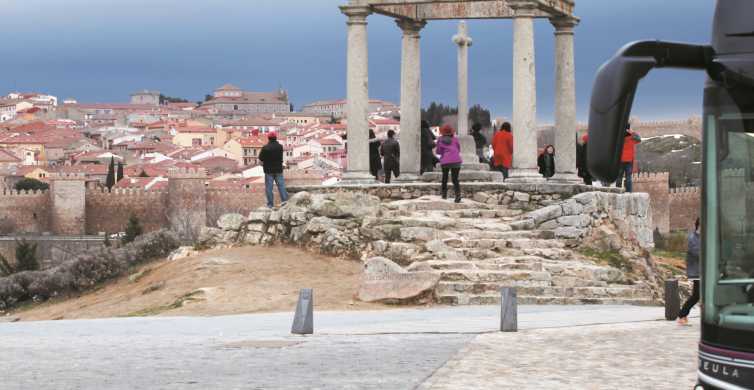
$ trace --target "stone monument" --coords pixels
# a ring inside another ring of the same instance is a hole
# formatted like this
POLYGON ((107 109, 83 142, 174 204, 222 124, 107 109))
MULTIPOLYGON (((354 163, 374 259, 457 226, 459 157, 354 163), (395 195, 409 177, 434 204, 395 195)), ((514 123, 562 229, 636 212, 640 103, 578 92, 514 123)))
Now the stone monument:
MULTIPOLYGON (((536 84, 534 48, 534 19, 548 18, 555 28, 556 42, 556 146, 558 157, 556 180, 575 181, 575 145, 576 139, 573 29, 579 21, 574 15, 575 2, 571 0, 350 0, 339 9, 347 16, 348 34, 347 68, 348 168, 344 175, 344 182, 375 182, 369 172, 368 149, 368 70, 367 17, 375 13, 395 18, 403 32, 401 76, 401 168, 404 179, 418 178, 420 162, 420 128, 419 121, 421 106, 420 31, 428 21, 455 19, 513 19, 513 119, 514 155, 511 181, 542 181, 537 168, 536 84)), ((459 46, 459 66, 468 48, 459 46)))

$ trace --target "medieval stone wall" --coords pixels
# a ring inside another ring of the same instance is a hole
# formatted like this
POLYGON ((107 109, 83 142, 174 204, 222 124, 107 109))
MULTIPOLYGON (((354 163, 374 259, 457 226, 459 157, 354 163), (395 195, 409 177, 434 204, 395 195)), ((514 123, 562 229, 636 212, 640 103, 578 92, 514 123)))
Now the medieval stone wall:
MULTIPOLYGON (((266 204, 264 185, 254 185, 247 189, 241 190, 207 189, 207 210, 206 214, 208 226, 215 226, 219 218, 224 214, 233 213, 247 215, 252 211, 266 204)), ((276 190, 276 198, 279 202, 279 197, 276 190)))
POLYGON ((50 268, 61 264, 66 261, 91 251, 103 248, 104 244, 104 237, 64 237, 42 236, 12 236, 8 237, 0 237, 0 255, 7 259, 11 264, 15 264, 15 254, 17 243, 21 240, 37 245, 36 255, 42 269, 50 268))
POLYGON ((139 220, 144 230, 148 232, 155 231, 167 226, 167 192, 161 191, 147 191, 132 189, 114 189, 111 193, 100 189, 89 189, 86 193, 86 233, 92 235, 102 232, 112 233, 124 231, 130 216, 135 215, 139 220))
POLYGON ((0 191, 0 223, 7 224, 12 231, 20 233, 42 233, 50 230, 50 219, 51 205, 49 199, 49 193, 45 191, 33 192, 28 192, 24 191, 20 192, 9 190, 4 192, 0 191))
POLYGON ((700 215, 701 211, 701 193, 699 187, 685 187, 681 188, 671 189, 669 196, 669 203, 668 207, 670 216, 670 225, 672 230, 687 230, 692 228, 696 220, 700 215))
POLYGON ((633 192, 648 193, 650 196, 650 204, 652 211, 654 227, 664 234, 671 231, 669 207, 670 190, 669 185, 669 173, 642 173, 633 175, 633 192))
POLYGON ((86 217, 85 212, 85 187, 83 184, 85 179, 85 175, 75 174, 62 174, 51 178, 51 183, 50 198, 52 206, 52 211, 50 220, 51 224, 51 230, 57 234, 68 235, 83 235, 85 232, 86 217))

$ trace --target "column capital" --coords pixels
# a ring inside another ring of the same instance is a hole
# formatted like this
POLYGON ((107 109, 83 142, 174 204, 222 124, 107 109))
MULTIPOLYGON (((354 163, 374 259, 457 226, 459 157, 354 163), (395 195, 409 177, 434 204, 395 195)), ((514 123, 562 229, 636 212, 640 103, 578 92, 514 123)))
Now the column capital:
POLYGON ((354 24, 367 24, 367 17, 373 12, 370 6, 364 6, 347 5, 339 7, 341 11, 344 15, 348 16, 347 24, 351 25, 354 24))
POLYGON ((571 17, 558 17, 550 19, 551 23, 555 28, 555 34, 557 35, 574 34, 574 29, 579 23, 579 19, 571 17))
POLYGON ((403 32, 404 36, 408 36, 419 37, 419 32, 426 26, 427 22, 422 20, 404 19, 396 19, 396 23, 403 32))
POLYGON ((530 0, 509 0, 508 5, 514 12, 514 18, 533 18, 539 15, 539 11, 538 5, 530 0))

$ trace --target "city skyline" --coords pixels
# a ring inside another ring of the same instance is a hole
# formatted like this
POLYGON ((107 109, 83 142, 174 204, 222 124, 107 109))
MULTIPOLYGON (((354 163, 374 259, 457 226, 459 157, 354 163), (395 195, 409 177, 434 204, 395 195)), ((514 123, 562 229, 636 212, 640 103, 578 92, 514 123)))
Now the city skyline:
MULTIPOLYGON (((336 9, 345 0, 297 1, 255 1, 253 5, 222 1, 206 4, 168 0, 160 2, 109 0, 103 1, 73 0, 63 5, 40 0, 6 4, 9 21, 2 30, 11 38, 4 48, 8 55, 5 66, 6 76, 0 79, 0 90, 49 92, 62 99, 73 97, 82 102, 123 102, 135 90, 150 89, 196 102, 224 83, 232 83, 244 89, 260 91, 287 89, 296 109, 317 100, 345 98, 345 17, 336 9), (23 25, 31 20, 36 30, 25 35, 23 25), (73 20, 58 17, 65 14, 74 15, 73 20), (292 23, 281 24, 281 18, 292 23)), ((595 0, 579 0, 575 13, 583 19, 576 31, 576 71, 579 120, 585 121, 592 80, 598 67, 628 41, 653 38, 682 41, 707 42, 713 3, 670 1, 660 3, 644 0, 607 5, 595 0), (634 17, 630 20, 620 17, 630 9, 634 17)), ((470 102, 490 109, 495 116, 510 117, 512 32, 510 21, 469 21, 469 27, 474 43, 470 53, 470 102)), ((643 81, 638 92, 634 115, 644 119, 673 119, 700 113, 703 73, 656 71, 643 81)), ((450 40, 456 29, 456 22, 431 22, 422 32, 423 104, 435 101, 455 105, 455 49, 450 40)), ((370 96, 400 102, 400 31, 391 19, 376 14, 370 17, 370 96)), ((554 72, 552 28, 546 20, 534 23, 537 37, 538 119, 543 123, 552 121, 554 72)))

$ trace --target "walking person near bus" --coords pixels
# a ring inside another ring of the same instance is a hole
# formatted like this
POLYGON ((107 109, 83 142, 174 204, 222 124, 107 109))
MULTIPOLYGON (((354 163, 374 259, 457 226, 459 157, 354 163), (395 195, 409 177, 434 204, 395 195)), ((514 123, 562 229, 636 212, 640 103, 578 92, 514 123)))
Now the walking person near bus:
POLYGON ((283 175, 283 147, 277 140, 277 136, 276 132, 272 131, 267 134, 268 142, 262 149, 259 155, 259 159, 263 165, 263 171, 265 175, 265 189, 267 204, 269 208, 274 208, 274 201, 273 184, 276 184, 281 198, 281 203, 287 202, 288 196, 283 175))
POLYGON ((682 325, 688 324, 688 316, 692 308, 698 303, 700 296, 700 251, 701 247, 700 230, 700 219, 697 218, 693 231, 688 234, 688 245, 686 259, 686 270, 688 279, 692 281, 693 285, 692 290, 692 294, 682 307, 679 313, 678 323, 682 325))

